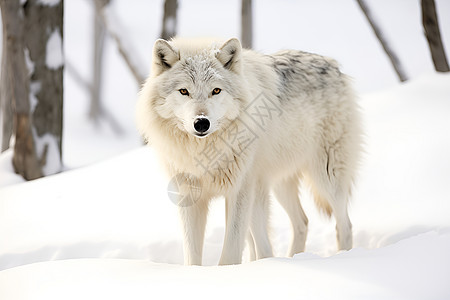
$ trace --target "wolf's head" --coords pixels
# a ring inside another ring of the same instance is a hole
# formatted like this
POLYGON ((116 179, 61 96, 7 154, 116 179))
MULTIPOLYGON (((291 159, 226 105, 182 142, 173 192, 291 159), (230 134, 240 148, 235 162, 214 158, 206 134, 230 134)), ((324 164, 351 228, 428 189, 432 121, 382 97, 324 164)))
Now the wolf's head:
POLYGON ((245 93, 244 88, 245 84, 242 74, 242 49, 239 41, 234 38, 222 44, 215 42, 210 42, 194 40, 173 40, 169 42, 161 39, 154 43, 151 76, 146 84, 150 84, 152 99, 147 99, 156 113, 175 127, 191 135, 201 138, 219 130, 228 124, 236 118, 244 105, 245 93))

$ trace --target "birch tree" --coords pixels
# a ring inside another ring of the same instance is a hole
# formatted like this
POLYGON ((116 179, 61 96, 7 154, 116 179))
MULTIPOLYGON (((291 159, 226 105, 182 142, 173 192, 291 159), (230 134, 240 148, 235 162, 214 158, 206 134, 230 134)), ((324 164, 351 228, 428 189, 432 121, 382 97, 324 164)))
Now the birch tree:
POLYGON ((2 16, 4 38, 6 42, 3 55, 1 86, 8 92, 1 92, 2 104, 9 102, 12 108, 13 133, 15 137, 13 160, 13 165, 16 172, 29 180, 56 173, 61 170, 62 153, 61 148, 62 134, 63 76, 63 56, 62 51, 63 29, 63 0, 51 0, 46 1, 32 0, 25 1, 17 0, 0 0, 2 16))

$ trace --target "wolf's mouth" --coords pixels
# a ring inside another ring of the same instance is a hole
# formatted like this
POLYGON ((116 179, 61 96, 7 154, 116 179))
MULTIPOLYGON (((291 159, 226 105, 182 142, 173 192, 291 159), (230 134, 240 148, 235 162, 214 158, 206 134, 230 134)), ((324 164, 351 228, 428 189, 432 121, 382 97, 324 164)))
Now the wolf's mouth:
POLYGON ((195 133, 194 135, 197 137, 202 138, 206 137, 209 133, 195 133))

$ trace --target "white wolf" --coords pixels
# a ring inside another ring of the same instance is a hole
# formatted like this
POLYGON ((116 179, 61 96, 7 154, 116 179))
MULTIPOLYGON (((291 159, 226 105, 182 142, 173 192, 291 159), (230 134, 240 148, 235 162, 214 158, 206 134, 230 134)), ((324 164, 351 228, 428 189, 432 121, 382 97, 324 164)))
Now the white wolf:
POLYGON ((273 191, 290 218, 294 230, 289 255, 304 251, 308 220, 300 204, 298 187, 300 179, 309 183, 316 203, 324 211, 336 219, 338 249, 350 249, 352 245, 352 226, 348 216, 347 207, 361 148, 360 116, 353 92, 347 76, 340 72, 335 61, 326 57, 294 50, 281 51, 272 55, 266 55, 242 48, 239 41, 234 38, 222 43, 216 41, 175 39, 171 41, 157 40, 154 45, 151 74, 141 90, 137 108, 138 126, 144 137, 149 140, 160 156, 170 176, 183 183, 179 186, 180 214, 184 229, 184 252, 185 264, 201 264, 204 235, 209 203, 212 198, 224 195, 226 206, 226 229, 220 264, 240 264, 247 234, 253 238, 257 258, 273 256, 267 230, 269 191, 273 191), (200 192, 194 196, 189 187, 201 188, 200 192))

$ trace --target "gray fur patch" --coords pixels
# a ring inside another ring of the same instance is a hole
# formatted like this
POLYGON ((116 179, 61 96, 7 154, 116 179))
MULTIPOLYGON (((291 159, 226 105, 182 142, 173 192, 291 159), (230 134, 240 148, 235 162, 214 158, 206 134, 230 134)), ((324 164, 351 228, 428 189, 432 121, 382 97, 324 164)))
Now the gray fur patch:
POLYGON ((217 72, 217 67, 212 60, 200 57, 188 57, 181 65, 183 71, 190 79, 194 85, 197 83, 207 83, 213 80, 221 79, 223 77, 217 72))
POLYGON ((291 97, 293 93, 302 94, 306 93, 308 94, 316 90, 323 89, 328 85, 333 83, 332 80, 339 77, 340 73, 336 63, 334 61, 322 56, 300 51, 291 50, 279 52, 271 56, 273 63, 273 67, 279 78, 279 87, 280 93, 279 98, 282 99, 291 97))

